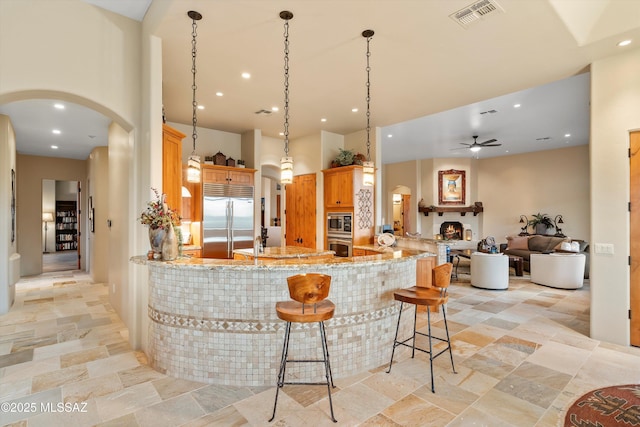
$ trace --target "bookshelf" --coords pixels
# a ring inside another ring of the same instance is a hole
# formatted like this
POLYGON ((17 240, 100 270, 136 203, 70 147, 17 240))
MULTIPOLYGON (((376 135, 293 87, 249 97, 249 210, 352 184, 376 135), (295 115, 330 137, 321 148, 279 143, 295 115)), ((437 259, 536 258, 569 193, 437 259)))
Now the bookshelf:
POLYGON ((56 201, 56 251, 77 250, 77 218, 76 201, 56 201))

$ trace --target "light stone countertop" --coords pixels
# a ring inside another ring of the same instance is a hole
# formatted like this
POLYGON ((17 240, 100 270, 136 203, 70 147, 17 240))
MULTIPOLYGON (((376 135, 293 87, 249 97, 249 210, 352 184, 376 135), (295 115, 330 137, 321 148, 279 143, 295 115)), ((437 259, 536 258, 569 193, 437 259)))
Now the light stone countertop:
MULTIPOLYGON (((258 259, 267 258, 277 259, 294 258, 299 258, 336 255, 334 251, 326 250, 322 251, 308 248, 292 246, 287 246, 283 247, 267 247, 263 248, 263 252, 258 253, 258 259)), ((254 256, 254 249, 250 248, 245 249, 237 249, 232 252, 235 254, 239 254, 252 257, 254 256)))
POLYGON ((376 255, 360 257, 338 257, 328 258, 300 257, 275 259, 277 258, 261 258, 257 260, 244 260, 180 257, 173 261, 164 261, 150 260, 145 256, 137 256, 131 257, 130 261, 136 264, 166 266, 166 268, 203 269, 230 268, 236 270, 267 269, 289 268, 304 265, 329 265, 337 267, 343 266, 348 267, 355 264, 374 263, 387 263, 414 257, 433 256, 433 254, 420 250, 401 248, 388 248, 393 249, 376 255))

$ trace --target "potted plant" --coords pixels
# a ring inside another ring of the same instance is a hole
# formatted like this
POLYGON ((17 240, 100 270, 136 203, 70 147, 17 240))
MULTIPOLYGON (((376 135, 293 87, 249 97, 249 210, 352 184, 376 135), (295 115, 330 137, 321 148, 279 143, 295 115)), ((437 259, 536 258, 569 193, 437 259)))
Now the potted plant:
POLYGON ((546 214, 536 213, 538 214, 534 214, 528 224, 530 226, 534 229, 536 234, 545 234, 549 228, 554 228, 554 224, 550 217, 546 214))
POLYGON ((355 154, 352 150, 348 150, 340 149, 340 152, 336 157, 334 161, 338 166, 345 166, 352 165, 354 162, 355 154))
POLYGON ((153 188, 152 189, 157 199, 148 202, 147 207, 141 214, 139 219, 142 224, 149 226, 149 237, 154 259, 160 259, 171 260, 177 258, 180 242, 180 230, 179 226, 181 218, 177 213, 169 207, 165 201, 166 195, 159 193, 157 189, 153 188))

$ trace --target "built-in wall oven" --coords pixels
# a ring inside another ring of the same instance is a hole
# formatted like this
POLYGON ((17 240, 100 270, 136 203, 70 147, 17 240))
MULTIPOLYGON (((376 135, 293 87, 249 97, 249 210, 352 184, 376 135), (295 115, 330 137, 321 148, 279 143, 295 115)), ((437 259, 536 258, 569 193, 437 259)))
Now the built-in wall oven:
POLYGON ((352 223, 353 213, 327 213, 327 235, 347 235, 351 238, 352 230, 352 223))
POLYGON ((353 250, 352 225, 353 214, 349 212, 343 212, 339 213, 327 213, 327 248, 335 252, 335 256, 344 257, 351 257, 353 250))
POLYGON ((349 237, 332 236, 328 236, 327 241, 328 249, 335 252, 335 256, 344 257, 349 257, 353 256, 353 248, 352 239, 349 237))

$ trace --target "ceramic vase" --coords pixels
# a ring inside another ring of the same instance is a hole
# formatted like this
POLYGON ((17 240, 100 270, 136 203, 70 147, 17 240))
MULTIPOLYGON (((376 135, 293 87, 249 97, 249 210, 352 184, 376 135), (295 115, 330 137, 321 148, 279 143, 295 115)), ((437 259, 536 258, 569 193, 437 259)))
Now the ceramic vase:
POLYGON ((154 258, 159 258, 162 253, 162 249, 163 241, 165 238, 165 230, 162 228, 158 228, 154 229, 150 227, 149 230, 149 237, 151 249, 154 254, 154 258))
POLYGON ((170 225, 166 231, 165 237, 162 242, 162 259, 165 261, 171 261, 177 259, 179 254, 178 239, 172 224, 170 225))

